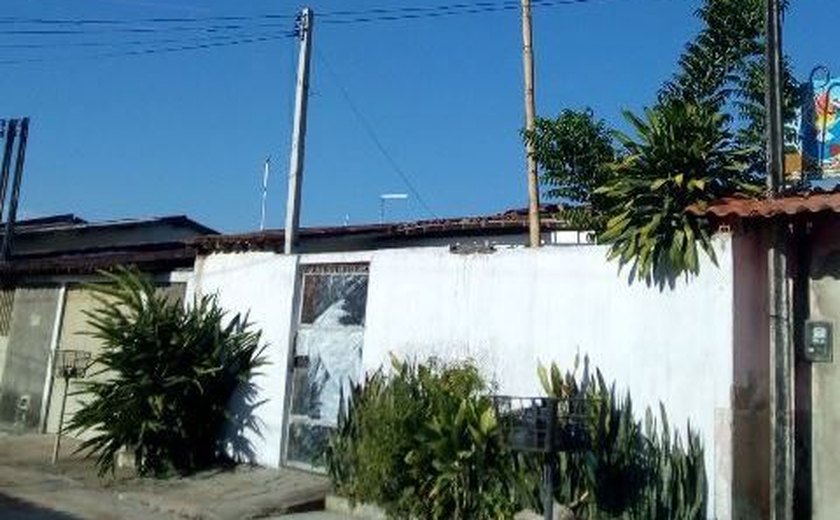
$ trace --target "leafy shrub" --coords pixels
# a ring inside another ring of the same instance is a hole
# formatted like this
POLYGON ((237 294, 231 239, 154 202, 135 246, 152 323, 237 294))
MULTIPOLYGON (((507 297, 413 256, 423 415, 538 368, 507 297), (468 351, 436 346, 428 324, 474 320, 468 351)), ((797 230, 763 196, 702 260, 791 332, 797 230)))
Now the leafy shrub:
POLYGON ((102 341, 102 351, 94 360, 98 374, 107 374, 107 380, 83 382, 81 392, 91 398, 73 417, 67 426, 77 432, 90 431, 94 435, 80 445, 80 450, 96 456, 100 473, 114 470, 115 455, 125 447, 133 450, 140 474, 160 476, 175 472, 184 474, 219 463, 227 458, 222 438, 224 433, 234 434, 233 444, 242 446, 242 441, 234 435, 254 426, 245 419, 249 414, 236 415, 243 407, 230 405, 238 398, 247 406, 254 391, 248 380, 262 363, 259 332, 253 331, 246 318, 238 315, 229 320, 212 296, 202 297, 188 307, 159 293, 148 279, 134 271, 123 269, 114 274, 104 273, 109 282, 90 286, 98 307, 87 313, 90 335, 102 341))
MULTIPOLYGON (((393 518, 511 519, 515 511, 527 507, 540 510, 542 456, 509 451, 483 381, 472 364, 442 365, 434 360, 427 364, 393 362, 390 374, 379 371, 369 375, 362 384, 354 386, 341 415, 327 455, 329 473, 337 492, 355 501, 380 504, 393 518)), ((582 518, 634 520, 693 520, 705 518, 707 493, 703 450, 697 435, 689 428, 685 447, 676 432, 672 433, 663 408, 659 426, 648 410, 645 422, 636 420, 629 395, 618 398, 614 385, 608 385, 600 373, 590 374, 587 367, 579 378, 574 371, 563 374, 555 364, 548 369, 540 367, 538 375, 548 396, 562 398, 587 396, 592 404, 587 409, 586 425, 591 441, 590 450, 559 454, 554 497, 582 518)))
POLYGON ((509 518, 515 511, 515 490, 510 487, 516 478, 510 453, 505 447, 493 407, 489 398, 461 398, 456 412, 444 409, 435 414, 417 435, 415 445, 405 460, 413 480, 418 483, 418 496, 427 498, 415 502, 414 515, 420 518, 484 519, 509 518))
POLYGON ((661 425, 657 425, 650 410, 646 411, 644 425, 634 417, 630 395, 618 398, 614 385, 607 385, 599 370, 590 375, 586 361, 583 375, 578 379, 573 371, 563 375, 554 363, 549 369, 539 367, 539 377, 548 396, 560 398, 585 396, 590 402, 588 423, 592 449, 582 453, 560 454, 559 482, 554 494, 560 503, 573 504, 588 518, 619 518, 629 520, 679 519, 684 520, 705 519, 707 492, 703 449, 697 434, 688 425, 685 446, 677 432, 672 433, 664 408, 660 405, 661 425))
POLYGON ((352 388, 351 395, 339 416, 337 432, 332 438, 327 456, 329 474, 338 492, 353 500, 379 504, 392 516, 403 518, 503 518, 511 516, 515 508, 514 493, 509 484, 514 477, 510 454, 504 447, 490 401, 484 394, 488 388, 475 367, 468 363, 445 365, 433 360, 425 364, 392 361, 392 371, 387 374, 381 371, 368 375, 363 383, 352 388))

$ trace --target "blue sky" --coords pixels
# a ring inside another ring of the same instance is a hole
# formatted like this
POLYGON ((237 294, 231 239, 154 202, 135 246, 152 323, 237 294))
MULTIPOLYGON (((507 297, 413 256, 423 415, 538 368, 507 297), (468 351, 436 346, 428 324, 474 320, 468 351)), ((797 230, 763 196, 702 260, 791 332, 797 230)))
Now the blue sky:
MULTIPOLYGON (((83 25, 84 35, 8 34, 9 29, 34 28, 30 25, 0 24, 0 117, 28 115, 33 118, 21 204, 24 217, 73 212, 93 220, 183 213, 226 232, 257 228, 262 164, 268 153, 274 158, 268 209, 269 227, 283 226, 296 44, 291 38, 189 51, 108 57, 97 56, 223 40, 191 31, 132 34, 83 25), (10 47, 21 44, 46 45, 35 50, 10 47), (128 45, 136 40, 164 40, 168 42, 128 45)), ((310 115, 302 209, 303 225, 373 222, 379 218, 379 194, 390 192, 410 192, 409 202, 395 202, 388 207, 388 219, 418 219, 432 216, 409 190, 365 130, 341 93, 342 86, 398 166, 411 180, 435 216, 482 214, 526 205, 524 159, 519 133, 523 117, 520 19, 517 10, 429 19, 338 25, 316 24, 310 115)), ((651 103, 660 84, 672 74, 683 46, 700 27, 692 15, 700 2, 684 0, 594 0, 584 3, 534 9, 538 114, 553 115, 563 108, 588 106, 619 127, 622 109, 638 110, 651 103)), ((201 17, 295 13, 303 5, 287 1, 179 0, 5 0, 2 17, 136 20, 153 17, 201 17)), ((821 62, 840 72, 840 53, 832 51, 840 6, 833 0, 794 2, 785 24, 785 46, 801 77, 821 62)), ((311 1, 309 5, 317 12, 465 3, 440 0, 311 1)), ((285 20, 257 21, 224 37, 265 37, 286 32, 285 20)), ((164 27, 159 24, 135 24, 130 27, 164 27)))

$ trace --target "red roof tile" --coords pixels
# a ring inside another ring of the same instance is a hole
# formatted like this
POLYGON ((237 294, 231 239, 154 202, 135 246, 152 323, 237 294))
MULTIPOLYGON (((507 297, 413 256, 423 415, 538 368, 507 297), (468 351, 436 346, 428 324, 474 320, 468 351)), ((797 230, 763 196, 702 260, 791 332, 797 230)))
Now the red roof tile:
POLYGON ((771 199, 755 198, 755 199, 732 197, 721 199, 710 203, 704 208, 693 206, 688 209, 689 213, 700 216, 701 215, 720 218, 735 217, 742 218, 769 218, 786 215, 811 214, 828 212, 833 213, 840 213, 840 192, 811 192, 799 194, 793 194, 771 199))

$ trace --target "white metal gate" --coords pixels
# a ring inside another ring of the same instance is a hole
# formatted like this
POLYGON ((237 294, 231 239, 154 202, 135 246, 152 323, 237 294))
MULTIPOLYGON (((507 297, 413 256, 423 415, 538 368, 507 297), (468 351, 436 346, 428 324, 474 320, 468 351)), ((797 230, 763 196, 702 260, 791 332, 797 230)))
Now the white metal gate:
POLYGON ((349 386, 361 376, 361 361, 368 282, 368 264, 324 264, 302 266, 301 303, 295 339, 291 394, 288 406, 285 457, 286 464, 312 469, 321 468, 328 438, 335 426, 342 397, 348 395, 349 386))

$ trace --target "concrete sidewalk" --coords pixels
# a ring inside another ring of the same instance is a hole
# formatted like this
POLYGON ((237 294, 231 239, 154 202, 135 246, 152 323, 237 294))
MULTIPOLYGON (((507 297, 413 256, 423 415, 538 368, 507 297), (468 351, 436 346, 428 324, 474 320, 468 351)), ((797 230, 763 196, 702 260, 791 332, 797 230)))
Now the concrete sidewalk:
POLYGON ((243 466, 231 471, 210 471, 186 478, 159 480, 138 478, 127 470, 120 470, 114 475, 100 480, 91 461, 70 454, 78 444, 71 441, 63 442, 62 458, 56 467, 49 464, 53 435, 2 435, 0 439, 0 518, 7 520, 167 520, 183 518, 198 520, 234 520, 265 517, 320 507, 329 488, 327 480, 320 476, 286 469, 278 470, 243 466))

